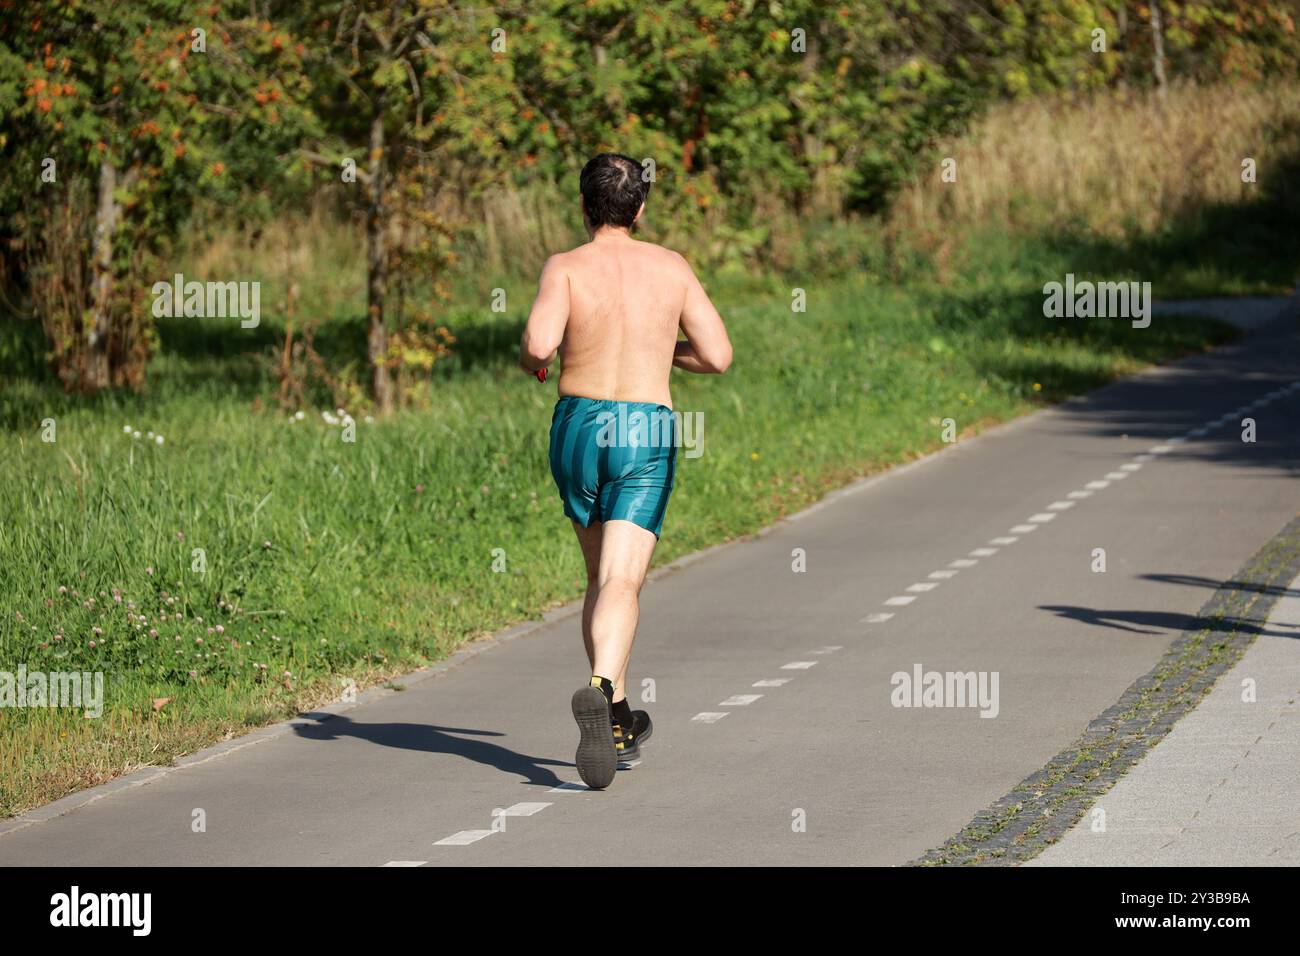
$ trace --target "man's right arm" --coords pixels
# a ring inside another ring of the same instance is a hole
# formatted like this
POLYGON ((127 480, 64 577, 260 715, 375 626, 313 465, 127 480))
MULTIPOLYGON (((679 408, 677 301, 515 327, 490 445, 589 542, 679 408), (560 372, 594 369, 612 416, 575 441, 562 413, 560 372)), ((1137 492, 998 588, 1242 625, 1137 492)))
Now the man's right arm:
POLYGON ((678 256, 686 281, 686 292, 679 325, 687 339, 676 344, 673 365, 689 372, 720 374, 726 371, 732 360, 732 346, 721 318, 698 279, 684 258, 678 256))

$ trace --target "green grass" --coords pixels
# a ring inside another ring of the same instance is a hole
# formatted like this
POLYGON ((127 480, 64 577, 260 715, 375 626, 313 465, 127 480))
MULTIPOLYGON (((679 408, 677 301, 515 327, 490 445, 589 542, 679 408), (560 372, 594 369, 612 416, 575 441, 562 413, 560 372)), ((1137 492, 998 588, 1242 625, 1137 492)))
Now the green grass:
MULTIPOLYGON (((584 583, 580 559, 545 463, 552 391, 513 369, 513 354, 529 298, 525 286, 514 284, 507 315, 468 305, 451 311, 459 352, 433 377, 428 407, 370 425, 358 417, 354 444, 312 409, 297 423, 273 406, 267 372, 253 355, 273 341, 274 321, 250 332, 209 323, 166 324, 147 393, 74 400, 37 375, 19 376, 3 390, 0 439, 6 478, 0 489, 0 669, 103 671, 107 681, 105 714, 98 721, 57 709, 0 710, 0 814, 10 815, 144 764, 156 763, 340 695, 345 677, 367 686, 441 657, 459 644, 578 596, 584 583), (162 446, 124 433, 126 426, 166 436, 162 446), (55 419, 57 442, 41 441, 40 421, 55 419), (494 549, 504 550, 507 571, 493 572, 494 549), (194 549, 202 548, 207 569, 194 571, 194 549)), ((1225 328, 1197 320, 1162 321, 1137 331, 1121 320, 1056 322, 1042 318, 1042 282, 1075 270, 1070 255, 1048 243, 983 236, 943 286, 918 271, 904 286, 850 274, 834 279, 717 277, 709 284, 734 336, 736 364, 722 379, 673 373, 675 407, 705 414, 704 455, 682 460, 657 562, 752 532, 846 482, 939 448, 942 419, 952 417, 965 435, 1157 361, 1225 340, 1225 328), (807 312, 790 311, 793 286, 807 289, 807 312)), ((328 339, 336 358, 358 348, 359 312, 335 301, 328 339)))

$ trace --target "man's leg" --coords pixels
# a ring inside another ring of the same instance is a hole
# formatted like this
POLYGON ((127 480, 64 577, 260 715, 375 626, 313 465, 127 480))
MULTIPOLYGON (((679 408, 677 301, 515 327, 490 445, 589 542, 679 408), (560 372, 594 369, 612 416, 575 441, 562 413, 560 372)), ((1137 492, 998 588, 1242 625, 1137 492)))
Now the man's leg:
MULTIPOLYGON (((587 582, 582 615, 582 632, 586 653, 594 674, 603 673, 595 669, 595 656, 592 635, 592 621, 600 588, 600 572, 603 530, 602 523, 593 521, 587 528, 575 521, 573 526, 582 551, 587 573, 587 582)), ((629 654, 618 673, 610 676, 615 686, 613 701, 616 703, 626 698, 626 675, 630 658, 630 644, 629 654)), ((646 573, 643 568, 641 575, 642 585, 646 573)), ((633 639, 635 635, 635 619, 633 625, 633 639)), ((650 544, 652 554, 654 544, 653 540, 650 544)))
POLYGON ((584 628, 590 635, 588 642, 593 674, 608 678, 615 683, 614 702, 625 699, 624 682, 639 616, 639 596, 657 541, 655 534, 630 521, 614 520, 603 523, 597 564, 596 597, 592 603, 589 626, 584 628))
POLYGON ((601 547, 602 523, 594 520, 585 528, 575 520, 573 526, 583 554, 587 575, 587 587, 584 598, 582 617, 582 632, 584 644, 589 663, 594 667, 594 652, 591 637, 591 620, 599 590, 599 567, 601 547))

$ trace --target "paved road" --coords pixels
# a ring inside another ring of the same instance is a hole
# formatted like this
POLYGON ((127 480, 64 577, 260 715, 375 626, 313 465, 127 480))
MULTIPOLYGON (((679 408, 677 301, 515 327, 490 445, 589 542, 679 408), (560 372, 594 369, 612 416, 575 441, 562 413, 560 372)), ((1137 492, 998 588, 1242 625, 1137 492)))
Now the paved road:
POLYGON ((1300 783, 1300 579, 1296 577, 1277 602, 1264 632, 1194 711, 1186 717, 1075 826, 1059 842, 1042 853, 1031 865, 1201 865, 1211 860, 1217 865, 1300 865, 1300 809, 1295 802, 1300 783))
POLYGON ((881 479, 857 485, 753 540, 717 550, 647 586, 631 681, 654 680, 656 730, 642 761, 600 794, 576 787, 569 695, 586 677, 576 618, 569 617, 488 650, 441 675, 335 716, 297 720, 292 730, 172 772, 44 821, 0 828, 0 862, 64 864, 562 864, 594 861, 651 864, 905 863, 957 832, 971 817, 1056 754, 1156 661, 1216 588, 1300 510, 1300 351, 1293 303, 1289 317, 1233 347, 1146 373, 986 434, 881 479), (997 716, 968 707, 894 707, 892 674, 925 670, 998 672, 997 716), (1257 442, 1241 442, 1238 408, 1256 402, 1257 442), (806 551, 807 573, 791 572, 793 549, 806 551), (190 832, 195 808, 206 812, 207 832, 190 832), (1097 547, 1106 551, 1106 573, 1090 570, 1097 547), (497 808, 509 810, 503 830, 491 830, 497 808))

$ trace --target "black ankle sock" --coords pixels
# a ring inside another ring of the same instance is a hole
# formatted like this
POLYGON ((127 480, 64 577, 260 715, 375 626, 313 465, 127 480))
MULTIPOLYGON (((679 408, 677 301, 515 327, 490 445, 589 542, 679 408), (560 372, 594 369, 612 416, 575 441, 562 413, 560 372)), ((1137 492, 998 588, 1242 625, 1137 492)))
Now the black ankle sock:
POLYGON ((611 716, 612 722, 626 728, 630 728, 632 724, 632 712, 628 702, 626 699, 612 703, 611 712, 611 716))
POLYGON ((607 701, 612 703, 612 699, 614 691, 614 685, 609 679, 593 675, 589 686, 598 687, 605 696, 607 701))

